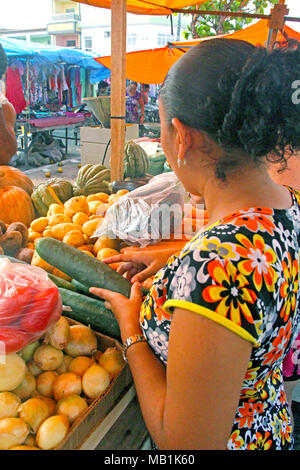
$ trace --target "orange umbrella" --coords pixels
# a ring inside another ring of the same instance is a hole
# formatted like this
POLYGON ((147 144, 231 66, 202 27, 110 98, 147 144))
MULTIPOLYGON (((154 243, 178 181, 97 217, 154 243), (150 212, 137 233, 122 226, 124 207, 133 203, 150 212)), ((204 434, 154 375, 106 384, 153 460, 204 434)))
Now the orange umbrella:
MULTIPOLYGON (((127 0, 127 12, 131 13, 147 15, 168 15, 172 14, 172 10, 185 8, 191 6, 203 3, 207 0, 127 0)), ((92 6, 94 6, 109 9, 111 8, 111 0, 72 0, 74 1, 92 6)))
MULTIPOLYGON (((235 39, 241 39, 249 42, 255 45, 266 45, 268 39, 269 29, 267 20, 261 20, 256 23, 244 29, 227 35, 211 36, 204 38, 200 38, 188 41, 175 42, 161 48, 131 52, 126 54, 126 77, 131 80, 141 83, 145 83, 158 84, 162 83, 168 71, 175 62, 191 47, 205 40, 209 40, 218 37, 223 37, 235 39)), ((288 37, 296 39, 300 41, 300 33, 285 25, 284 32, 288 37)), ((95 59, 100 63, 108 68, 111 68, 111 56, 107 56, 95 59)), ((284 37, 280 31, 278 37, 278 41, 284 41, 284 37)))

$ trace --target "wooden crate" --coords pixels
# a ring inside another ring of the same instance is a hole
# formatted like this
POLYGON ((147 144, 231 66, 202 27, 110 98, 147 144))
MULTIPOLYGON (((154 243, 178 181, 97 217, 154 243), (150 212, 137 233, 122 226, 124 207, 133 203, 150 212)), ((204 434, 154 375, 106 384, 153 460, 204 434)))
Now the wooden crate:
MULTIPOLYGON (((104 394, 92 401, 87 409, 73 424, 70 428, 66 437, 55 450, 77 450, 88 436, 104 419, 120 399, 129 389, 133 384, 131 373, 128 365, 124 363, 124 366, 116 378, 112 380, 109 387, 104 394)), ((118 341, 102 334, 95 332, 97 339, 99 350, 104 351, 109 347, 115 347, 121 351, 121 346, 118 341)), ((70 325, 82 324, 71 319, 67 318, 70 325)))

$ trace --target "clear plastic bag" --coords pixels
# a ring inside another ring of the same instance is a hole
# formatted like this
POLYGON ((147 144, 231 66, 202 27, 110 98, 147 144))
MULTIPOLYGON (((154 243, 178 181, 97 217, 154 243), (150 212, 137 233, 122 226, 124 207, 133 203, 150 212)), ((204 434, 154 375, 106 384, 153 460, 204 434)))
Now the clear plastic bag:
POLYGON ((151 179, 148 184, 140 187, 121 197, 114 205, 109 208, 101 225, 94 234, 94 237, 99 237, 118 238, 129 244, 137 245, 144 247, 152 243, 155 243, 163 239, 169 239, 171 234, 182 222, 184 203, 186 192, 174 172, 169 172, 158 175, 151 179))
POLYGON ((62 303, 58 288, 48 277, 45 271, 40 268, 19 263, 14 263, 6 258, 0 259, 0 342, 1 350, 7 354, 20 351, 28 344, 33 342, 42 336, 50 326, 60 318, 62 311, 62 303))

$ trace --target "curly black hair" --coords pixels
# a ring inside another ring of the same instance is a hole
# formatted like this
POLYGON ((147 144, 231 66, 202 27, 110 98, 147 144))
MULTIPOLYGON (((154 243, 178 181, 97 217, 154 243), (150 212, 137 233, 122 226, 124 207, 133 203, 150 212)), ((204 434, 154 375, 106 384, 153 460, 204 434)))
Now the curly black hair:
POLYGON ((224 180, 229 172, 249 163, 249 159, 258 164, 266 160, 286 165, 287 158, 300 148, 300 104, 293 98, 295 82, 300 84, 300 49, 298 41, 288 42, 270 51, 263 47, 256 47, 246 41, 222 38, 217 38, 202 42, 190 49, 169 71, 160 92, 160 96, 165 107, 169 124, 175 116, 188 126, 203 131, 223 149, 222 157, 214 164, 216 177, 224 180))
POLYGON ((5 74, 7 67, 8 63, 7 61, 7 57, 5 52, 1 44, 0 45, 0 79, 5 74))

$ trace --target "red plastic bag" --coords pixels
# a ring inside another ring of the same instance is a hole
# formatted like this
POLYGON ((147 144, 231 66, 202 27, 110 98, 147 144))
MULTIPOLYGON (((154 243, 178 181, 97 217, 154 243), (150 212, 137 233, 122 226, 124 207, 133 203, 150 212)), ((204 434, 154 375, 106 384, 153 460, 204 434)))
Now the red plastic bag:
POLYGON ((62 311, 62 303, 58 288, 48 277, 45 271, 37 267, 18 263, 14 263, 5 258, 0 260, 0 343, 3 351, 3 343, 6 354, 19 351, 28 344, 33 342, 42 336, 50 326, 60 318, 62 311))

